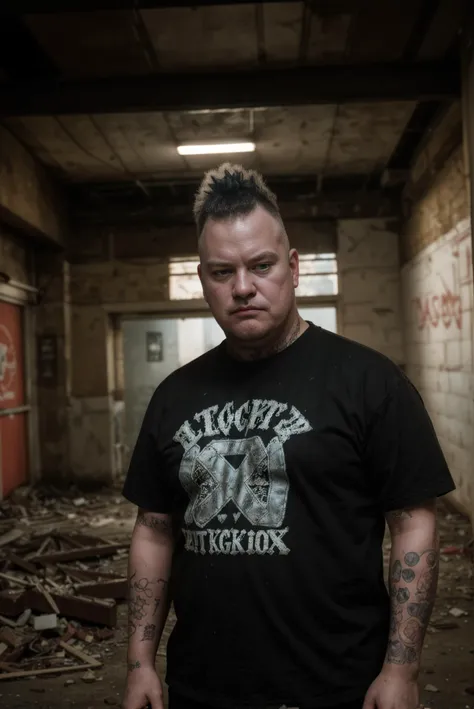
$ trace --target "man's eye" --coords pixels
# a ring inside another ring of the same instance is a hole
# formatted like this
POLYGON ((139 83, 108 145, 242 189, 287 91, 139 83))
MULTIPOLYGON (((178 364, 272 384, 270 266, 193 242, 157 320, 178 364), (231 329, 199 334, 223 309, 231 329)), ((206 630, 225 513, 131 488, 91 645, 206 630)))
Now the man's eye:
POLYGON ((231 270, 227 269, 220 269, 222 270, 217 270, 213 272, 213 275, 216 277, 223 277, 229 274, 231 270))
POLYGON ((255 266, 255 270, 256 270, 260 272, 265 272, 269 270, 270 266, 270 264, 257 264, 259 265, 255 266))

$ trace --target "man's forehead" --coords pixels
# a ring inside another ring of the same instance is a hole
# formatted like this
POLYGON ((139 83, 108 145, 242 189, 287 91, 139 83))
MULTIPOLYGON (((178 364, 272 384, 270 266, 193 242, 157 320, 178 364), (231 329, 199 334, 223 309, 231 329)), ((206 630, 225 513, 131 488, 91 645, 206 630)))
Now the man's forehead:
POLYGON ((223 248, 205 252, 203 260, 209 265, 216 265, 224 263, 250 263, 260 261, 274 261, 278 259, 280 255, 277 249, 250 248, 244 251, 237 249, 227 249, 223 248))

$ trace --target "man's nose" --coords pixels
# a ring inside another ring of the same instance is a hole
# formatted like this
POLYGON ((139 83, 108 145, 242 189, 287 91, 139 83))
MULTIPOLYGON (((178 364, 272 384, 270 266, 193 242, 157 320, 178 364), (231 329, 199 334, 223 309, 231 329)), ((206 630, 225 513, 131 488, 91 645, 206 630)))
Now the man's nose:
POLYGON ((255 286, 251 274, 246 270, 244 271, 238 271, 235 275, 233 287, 233 296, 236 298, 249 298, 255 294, 255 286))

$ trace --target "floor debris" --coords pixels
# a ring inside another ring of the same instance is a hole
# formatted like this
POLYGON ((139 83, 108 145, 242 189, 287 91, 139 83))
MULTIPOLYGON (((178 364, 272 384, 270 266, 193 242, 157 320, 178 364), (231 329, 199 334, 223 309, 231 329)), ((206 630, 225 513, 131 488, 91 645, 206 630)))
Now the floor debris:
MULTIPOLYGON (((84 534, 86 527, 100 528, 118 519, 109 515, 97 516, 101 508, 93 498, 82 496, 67 497, 47 488, 26 488, 14 493, 11 499, 0 503, 0 680, 20 678, 85 670, 83 681, 97 681, 92 670, 101 666, 101 662, 83 651, 85 646, 91 647, 114 637, 117 620, 117 601, 126 599, 127 585, 125 576, 111 568, 111 562, 126 558, 128 543, 110 541, 93 534, 84 534), (89 515, 91 524, 86 523, 89 515)), ((118 497, 117 507, 122 503, 118 497)))
MULTIPOLYGON (((126 570, 128 545, 135 520, 136 508, 119 497, 121 481, 111 489, 92 494, 72 488, 66 492, 48 488, 27 488, 16 491, 10 499, 0 503, 0 539, 14 529, 18 530, 13 539, 0 548, 0 572, 11 578, 0 578, 0 627, 9 627, 22 642, 15 647, 5 642, 0 647, 0 678, 8 681, 0 682, 0 705, 15 709, 62 709, 96 709, 100 706, 120 706, 127 652, 127 608, 122 596, 126 595, 126 570), (51 600, 59 607, 57 628, 40 631, 34 630, 34 619, 42 615, 53 615, 51 600), (51 555, 77 553, 85 558, 51 560, 51 555), (95 674, 95 682, 86 682, 81 679, 89 669, 95 674), (72 654, 60 644, 78 651, 80 656, 72 654), (87 502, 77 506, 72 501, 82 498, 87 502), (42 697, 35 694, 38 689, 47 688, 42 697), (50 557, 40 564, 37 558, 50 557), (105 555, 101 555, 100 547, 106 547, 105 555), (70 606, 63 606, 65 597, 70 606)), ((472 529, 466 519, 443 506, 440 515, 440 534, 443 550, 437 599, 425 642, 420 679, 421 706, 433 709, 474 709, 473 663, 474 659, 474 605, 472 529), (468 613, 455 617, 450 611, 453 607, 468 613), (438 693, 425 689, 428 685, 437 687, 438 693)), ((157 665, 162 678, 166 671, 166 645, 176 619, 172 608, 157 654, 157 665)), ((383 554, 386 567, 391 556, 388 535, 384 541, 383 554)))

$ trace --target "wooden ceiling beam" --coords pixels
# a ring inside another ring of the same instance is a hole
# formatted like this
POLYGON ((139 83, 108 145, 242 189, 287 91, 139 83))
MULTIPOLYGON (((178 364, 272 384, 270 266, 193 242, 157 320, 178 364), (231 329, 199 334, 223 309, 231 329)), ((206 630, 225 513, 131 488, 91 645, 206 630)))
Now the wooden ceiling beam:
POLYGON ((440 101, 457 99, 460 95, 460 69, 456 63, 403 63, 372 65, 343 65, 205 73, 156 74, 108 79, 77 81, 8 82, 0 86, 0 116, 96 114, 156 111, 174 111, 226 109, 277 106, 404 101, 440 101))
MULTIPOLYGON (((21 14, 53 14, 77 12, 91 12, 162 9, 181 7, 196 8, 210 6, 257 4, 272 4, 301 2, 301 0, 43 0, 39 2, 35 0, 4 0, 4 7, 21 14)), ((310 0, 315 12, 327 15, 350 13, 356 10, 361 0, 310 0)))

